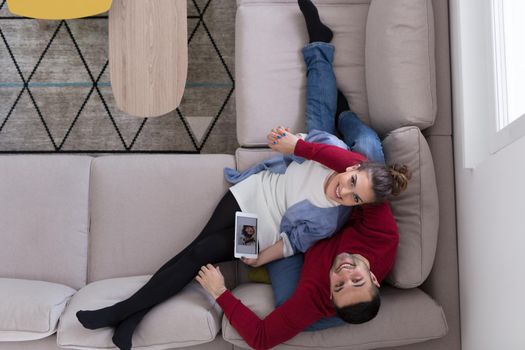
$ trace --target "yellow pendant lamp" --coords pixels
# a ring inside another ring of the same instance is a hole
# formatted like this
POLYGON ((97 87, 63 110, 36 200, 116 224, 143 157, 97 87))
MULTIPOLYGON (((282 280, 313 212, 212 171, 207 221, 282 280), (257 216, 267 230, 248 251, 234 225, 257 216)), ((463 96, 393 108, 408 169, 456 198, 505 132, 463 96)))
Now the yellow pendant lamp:
POLYGON ((112 0, 7 0, 8 7, 10 12, 16 15, 33 18, 55 20, 81 18, 96 15, 107 11, 111 8, 112 0))

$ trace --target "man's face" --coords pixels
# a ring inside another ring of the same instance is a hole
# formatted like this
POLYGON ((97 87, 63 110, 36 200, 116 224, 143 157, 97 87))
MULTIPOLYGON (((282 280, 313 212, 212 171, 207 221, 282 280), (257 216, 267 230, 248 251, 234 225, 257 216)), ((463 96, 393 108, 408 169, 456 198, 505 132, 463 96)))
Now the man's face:
POLYGON ((330 273, 330 284, 331 296, 334 302, 338 307, 342 307, 372 300, 372 285, 379 287, 379 283, 373 273, 370 271, 368 262, 361 256, 356 254, 340 253, 334 260, 330 273))

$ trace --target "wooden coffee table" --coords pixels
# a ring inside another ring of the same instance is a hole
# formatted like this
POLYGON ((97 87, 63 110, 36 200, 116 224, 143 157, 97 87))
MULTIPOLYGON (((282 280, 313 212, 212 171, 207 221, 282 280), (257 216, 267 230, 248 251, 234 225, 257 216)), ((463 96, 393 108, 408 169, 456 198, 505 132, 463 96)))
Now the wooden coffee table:
POLYGON ((111 84, 118 108, 131 115, 139 117, 151 117, 163 115, 176 109, 181 100, 186 82, 188 59, 187 34, 187 7, 186 0, 114 0, 109 13, 109 63, 111 84))

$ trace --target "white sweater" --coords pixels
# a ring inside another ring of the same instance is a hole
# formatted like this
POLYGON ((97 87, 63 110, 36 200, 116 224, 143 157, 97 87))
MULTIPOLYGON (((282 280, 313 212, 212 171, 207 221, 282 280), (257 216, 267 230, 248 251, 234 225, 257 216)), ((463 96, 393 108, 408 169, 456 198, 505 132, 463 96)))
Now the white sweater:
POLYGON ((253 175, 235 185, 230 188, 242 211, 258 215, 258 222, 257 237, 260 250, 263 250, 277 242, 281 237, 285 241, 283 252, 284 256, 289 256, 294 253, 286 234, 280 232, 280 224, 285 211, 296 203, 306 200, 318 207, 332 207, 340 204, 327 198, 324 192, 325 182, 334 171, 316 162, 306 160, 301 164, 294 162, 290 164, 284 174, 279 174, 268 171, 263 171, 253 175))

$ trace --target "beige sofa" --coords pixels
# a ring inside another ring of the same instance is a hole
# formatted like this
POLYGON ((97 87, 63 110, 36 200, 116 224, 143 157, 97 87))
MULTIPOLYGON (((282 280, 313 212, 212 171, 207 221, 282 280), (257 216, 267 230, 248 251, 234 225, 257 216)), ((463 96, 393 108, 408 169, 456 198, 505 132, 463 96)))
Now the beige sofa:
MULTIPOLYGON (((141 155, 96 157, 53 155, 0 156, 0 341, 0 350, 73 348, 80 349, 112 349, 111 330, 87 331, 73 317, 76 310, 105 306, 130 295, 166 260, 189 243, 202 227, 219 199, 228 188, 221 174, 224 167, 244 168, 271 154, 263 147, 265 133, 276 124, 286 124, 298 131, 304 130, 304 107, 305 79, 299 49, 306 40, 306 32, 295 1, 239 0, 236 27, 236 92, 239 150, 233 155, 141 155)), ((383 135, 387 159, 408 162, 416 171, 414 185, 392 204, 400 229, 400 246, 395 268, 383 290, 383 304, 377 319, 362 325, 348 325, 317 332, 303 332, 277 348, 311 348, 366 349, 385 347, 400 349, 460 349, 456 243, 451 134, 447 7, 445 1, 432 1, 420 0, 317 0, 322 17, 335 31, 336 58, 335 69, 341 87, 353 109, 383 135)), ((190 284, 183 292, 153 310, 138 328, 133 341, 137 349, 232 349, 246 346, 211 298, 196 284, 190 284)), ((229 287, 261 317, 274 309, 270 285, 248 283, 245 266, 235 261, 222 265, 229 287)))

